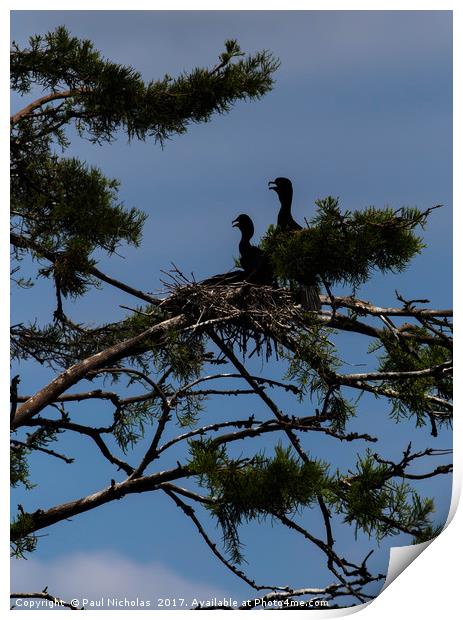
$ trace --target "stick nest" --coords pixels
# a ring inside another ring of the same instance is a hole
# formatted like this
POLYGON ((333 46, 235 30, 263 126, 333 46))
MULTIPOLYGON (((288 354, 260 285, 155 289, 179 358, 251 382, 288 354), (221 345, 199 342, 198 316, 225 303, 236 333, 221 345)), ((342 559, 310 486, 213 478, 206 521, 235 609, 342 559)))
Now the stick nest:
POLYGON ((162 304, 163 309, 173 313, 187 315, 204 333, 213 328, 226 343, 238 345, 243 355, 264 354, 267 359, 274 353, 278 354, 278 343, 287 346, 295 332, 306 331, 318 324, 316 313, 308 312, 295 302, 294 294, 288 289, 242 282, 230 284, 209 284, 186 281, 182 275, 183 281, 176 277, 170 285, 170 295, 162 304))

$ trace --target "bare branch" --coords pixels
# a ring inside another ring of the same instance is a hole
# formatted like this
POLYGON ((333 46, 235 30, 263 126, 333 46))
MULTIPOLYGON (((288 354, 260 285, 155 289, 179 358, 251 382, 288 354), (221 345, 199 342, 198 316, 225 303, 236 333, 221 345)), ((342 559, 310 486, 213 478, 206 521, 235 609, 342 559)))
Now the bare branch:
POLYGON ((163 411, 158 423, 157 428, 151 443, 140 463, 135 469, 130 476, 129 479, 134 479, 141 476, 149 464, 158 457, 158 446, 165 428, 171 416, 171 403, 164 398, 165 402, 163 405, 163 411))
POLYGON ((25 423, 25 426, 36 426, 48 428, 68 430, 90 437, 95 443, 100 450, 102 454, 111 464, 115 465, 129 475, 133 472, 134 468, 124 461, 118 458, 111 453, 101 436, 102 433, 112 433, 113 427, 107 427, 93 428, 65 420, 51 420, 40 417, 36 417, 25 423))
MULTIPOLYGON (((358 311, 359 314, 363 314, 393 316, 431 317, 449 317, 453 316, 453 309, 444 309, 440 310, 423 308, 419 309, 411 307, 396 308, 392 307, 386 308, 375 306, 365 301, 351 297, 333 297, 337 307, 345 307, 358 311)), ((322 305, 331 305, 332 301, 330 297, 322 295, 320 297, 322 305)))
MULTIPOLYGON (((243 375, 236 373, 221 373, 201 377, 184 386, 178 390, 177 394, 181 394, 187 390, 202 382, 220 379, 229 379, 234 378, 243 379, 243 375)), ((262 377, 252 376, 251 374, 252 379, 258 383, 266 383, 272 387, 281 387, 288 391, 290 391, 295 394, 299 394, 301 391, 298 387, 292 384, 283 383, 275 380, 262 377)))
POLYGON ((191 506, 183 502, 176 494, 166 487, 162 487, 165 492, 175 503, 193 522, 201 536, 213 553, 227 568, 255 590, 268 589, 276 590, 275 586, 257 585, 255 581, 246 576, 246 574, 226 559, 218 550, 216 544, 210 540, 200 522, 196 516, 195 511, 191 506))
POLYGON ((363 603, 365 600, 364 596, 354 591, 352 587, 346 579, 334 567, 334 563, 344 571, 344 564, 341 558, 335 553, 333 548, 308 532, 308 531, 285 515, 276 513, 273 515, 285 525, 301 534, 326 554, 328 561, 328 566, 331 572, 336 576, 352 595, 363 603))
MULTIPOLYGON (((209 330, 209 334, 211 338, 222 351, 244 378, 270 409, 278 420, 285 422, 284 416, 274 402, 270 399, 266 393, 251 376, 234 354, 232 350, 228 348, 216 334, 213 330, 209 330)), ((304 462, 308 462, 308 458, 303 450, 298 439, 290 429, 286 429, 286 434, 294 447, 304 462)))
MULTIPOLYGON (((401 395, 396 391, 389 388, 385 388, 378 386, 373 386, 365 382, 354 380, 342 380, 342 376, 339 376, 341 384, 364 391, 379 395, 383 395, 389 398, 394 398, 401 399, 401 395)), ((430 395, 425 395, 425 399, 430 403, 436 404, 445 409, 447 409, 447 412, 433 411, 433 415, 440 418, 449 418, 453 409, 452 403, 442 398, 430 395)))
MULTIPOLYGON (((89 274, 135 297, 155 306, 159 305, 161 301, 155 297, 137 289, 129 285, 107 275, 95 267, 89 267, 89 274)), ((19 248, 32 250, 39 255, 53 263, 55 263, 58 257, 57 253, 52 252, 31 239, 12 233, 10 235, 12 245, 19 248)))
POLYGON ((129 285, 107 275, 95 267, 92 267, 90 271, 91 275, 92 275, 116 288, 117 288, 125 292, 146 302, 155 306, 159 305, 162 301, 155 297, 144 292, 134 288, 129 285))
POLYGON ((50 449, 45 448, 40 446, 32 446, 28 443, 13 439, 9 441, 12 446, 23 447, 29 450, 34 451, 39 451, 54 457, 62 460, 69 464, 73 463, 75 459, 73 458, 67 457, 50 449))
POLYGON ((180 465, 173 469, 159 472, 154 474, 134 479, 128 479, 119 483, 112 480, 110 485, 97 492, 45 510, 40 509, 27 514, 27 523, 17 534, 13 531, 12 536, 13 541, 44 528, 82 513, 88 511, 115 500, 119 500, 129 494, 145 492, 158 490, 162 483, 193 475, 187 467, 180 465))
POLYGON ((166 450, 177 443, 198 435, 202 436, 209 432, 232 426, 241 427, 251 427, 255 422, 258 423, 258 421, 254 421, 254 417, 242 420, 236 420, 212 424, 204 426, 198 429, 192 430, 178 436, 162 445, 158 450, 158 454, 166 450))
POLYGON ((205 505, 214 505, 215 501, 209 497, 203 496, 190 490, 171 483, 163 483, 158 487, 164 490, 169 490, 177 494, 179 494, 205 505))
MULTIPOLYGON (((125 399, 121 399, 115 392, 108 392, 101 389, 92 390, 92 391, 68 394, 63 394, 57 397, 53 402, 79 402, 85 400, 94 399, 109 400, 116 406, 121 402, 125 402, 125 399)), ((24 403, 32 397, 31 395, 18 396, 17 403, 24 403)))
POLYGON ((341 383, 346 384, 345 382, 354 381, 360 381, 371 380, 375 381, 384 380, 400 380, 406 378, 419 378, 429 376, 434 376, 445 375, 453 370, 451 361, 436 366, 420 370, 409 371, 379 372, 363 373, 344 375, 337 375, 341 383))

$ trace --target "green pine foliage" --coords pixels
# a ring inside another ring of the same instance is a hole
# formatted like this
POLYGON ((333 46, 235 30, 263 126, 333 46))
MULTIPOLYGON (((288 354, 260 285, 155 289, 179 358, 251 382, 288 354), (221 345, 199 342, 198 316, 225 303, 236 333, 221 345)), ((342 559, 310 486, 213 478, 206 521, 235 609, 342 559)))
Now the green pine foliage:
POLYGON ((114 418, 114 423, 112 427, 112 433, 117 443, 126 455, 145 435, 146 429, 151 427, 159 418, 160 412, 159 401, 153 398, 139 402, 133 402, 125 404, 117 408, 114 418))
POLYGON ((199 377, 203 366, 203 360, 205 353, 205 342, 203 337, 189 334, 187 335, 177 332, 170 332, 165 342, 165 345, 159 353, 158 362, 162 367, 167 368, 167 366, 172 369, 172 376, 181 384, 186 384, 199 377))
POLYGON ((294 351, 290 352, 283 350, 280 354, 282 358, 288 360, 288 367, 285 378, 295 382, 299 389, 299 400, 303 401, 307 395, 315 397, 319 407, 318 411, 323 414, 323 418, 330 420, 330 425, 333 431, 343 431, 348 419, 354 416, 356 411, 356 406, 345 397, 340 389, 336 385, 336 372, 342 363, 334 346, 329 340, 329 336, 332 330, 317 325, 315 319, 310 331, 300 334, 294 351))
POLYGON ((65 252, 70 247, 81 246, 84 255, 98 247, 110 254, 114 252, 122 240, 135 245, 139 243, 145 215, 135 209, 125 210, 117 195, 119 184, 116 180, 106 178, 97 168, 88 166, 73 157, 69 159, 52 156, 39 161, 36 159, 20 162, 21 169, 16 168, 13 175, 11 208, 17 216, 24 216, 27 221, 27 234, 43 247, 52 252, 65 252), (25 177, 30 186, 26 192, 23 184, 25 177))
POLYGON ((29 39, 29 48, 23 49, 14 43, 11 57, 12 89, 24 94, 29 93, 34 85, 53 93, 71 90, 73 96, 60 108, 59 119, 74 120, 79 131, 95 142, 113 140, 118 129, 123 129, 130 138, 144 139, 150 136, 161 143, 174 134, 184 133, 191 123, 207 122, 215 113, 227 113, 236 101, 259 99, 273 87, 273 74, 280 64, 269 52, 263 51, 246 57, 235 40, 225 41, 225 50, 220 56, 220 64, 213 70, 197 68, 176 78, 166 75, 161 79, 145 83, 136 69, 107 61, 94 47, 91 41, 72 37, 64 26, 42 36, 34 36, 29 39))
POLYGON ((358 458, 355 475, 346 479, 340 474, 338 478, 338 483, 333 494, 333 503, 338 513, 343 514, 345 523, 354 524, 356 533, 361 530, 369 536, 374 535, 379 543, 384 537, 397 535, 402 531, 416 532, 416 536, 421 536, 421 532, 429 530, 434 509, 433 499, 427 498, 421 498, 417 491, 405 481, 396 481, 392 479, 389 467, 383 463, 378 463, 371 452, 367 450, 366 455, 358 458))
POLYGON ((233 561, 239 563, 243 560, 238 530, 240 524, 256 519, 264 519, 275 514, 292 514, 301 508, 311 506, 329 482, 326 476, 327 465, 317 460, 312 460, 302 463, 294 456, 291 449, 279 445, 275 446, 275 456, 271 458, 258 454, 250 459, 229 459, 225 448, 216 446, 213 441, 203 440, 190 442, 191 459, 189 466, 199 477, 201 484, 209 489, 211 495, 215 500, 210 509, 222 528, 224 544, 233 561))
POLYGON ((37 538, 35 535, 26 533, 34 526, 34 519, 32 515, 24 513, 20 510, 16 518, 12 521, 10 530, 12 543, 11 544, 11 557, 26 559, 27 558, 26 554, 32 553, 37 548, 37 538))
POLYGON ((28 461, 28 457, 31 451, 27 447, 21 446, 13 445, 10 452, 10 483, 12 487, 16 487, 22 485, 29 490, 35 486, 30 481, 30 470, 28 461))
POLYGON ((290 280, 309 283, 323 281, 333 284, 348 284, 355 287, 367 281, 375 270, 382 272, 393 271, 402 271, 424 246, 421 238, 415 234, 414 229, 424 224, 426 215, 417 209, 405 208, 395 211, 389 208, 380 209, 370 207, 362 211, 347 211, 342 214, 338 199, 330 197, 316 202, 318 208, 315 217, 308 223, 308 227, 296 232, 284 233, 277 228, 271 226, 261 246, 271 259, 276 275, 284 281, 290 280))
MULTIPOLYGON (((428 420, 429 414, 432 408, 429 396, 433 396, 451 401, 453 393, 453 383, 452 372, 442 375, 438 373, 415 378, 402 377, 400 381, 386 380, 382 382, 381 387, 393 390, 399 397, 391 398, 391 414, 398 422, 403 418, 415 417, 417 426, 423 426, 428 420)), ((383 336, 378 371, 385 372, 418 371, 447 364, 450 366, 452 361, 452 351, 438 343, 427 343, 419 342, 419 336, 427 336, 427 331, 424 327, 410 326, 410 333, 415 334, 417 339, 409 341, 406 349, 389 331, 385 330, 383 336)), ((450 418, 444 418, 444 423, 450 423, 450 418)), ((378 346, 373 349, 378 350, 378 346)))
POLYGON ((337 356, 337 352, 329 338, 331 330, 323 328, 319 325, 312 325, 310 331, 298 334, 296 345, 293 352, 282 351, 280 356, 288 360, 288 369, 285 377, 296 382, 300 388, 302 394, 325 393, 333 383, 336 370, 341 363, 337 356))
POLYGON ((366 455, 358 458, 355 471, 347 476, 338 471, 334 477, 330 472, 328 464, 316 459, 303 462, 294 455, 291 448, 277 444, 273 458, 260 453, 250 458, 231 459, 223 445, 218 445, 211 439, 190 442, 190 455, 189 469, 195 473, 200 485, 207 488, 213 503, 208 508, 222 529, 224 546, 233 562, 242 563, 243 557, 239 529, 246 522, 282 515, 290 516, 302 509, 312 507, 319 497, 323 498, 327 505, 343 517, 344 522, 354 526, 356 534, 360 530, 378 540, 406 531, 412 533, 418 541, 429 535, 432 527, 433 499, 421 497, 416 490, 403 480, 394 480, 389 465, 377 462, 373 454, 367 450, 366 455))
MULTIPOLYGON (((36 430, 32 433, 27 435, 27 444, 16 443, 13 441, 11 448, 10 471, 10 481, 12 488, 22 484, 28 491, 37 486, 30 481, 30 470, 28 460, 29 455, 35 450, 48 449, 52 444, 58 440, 61 431, 52 428, 42 427, 36 430)), ((68 458, 70 464, 74 459, 68 458)))
MULTIPOLYGON (((273 87, 273 75, 279 63, 267 50, 246 57, 235 40, 227 40, 219 64, 213 69, 197 68, 176 78, 168 76, 146 83, 134 68, 114 63, 104 58, 91 42, 74 37, 62 26, 54 31, 31 37, 26 49, 13 42, 11 56, 11 88, 25 97, 40 89, 42 95, 12 117, 11 161, 12 171, 11 198, 14 246, 17 260, 27 252, 37 259, 45 257, 53 264, 38 270, 40 275, 53 278, 62 296, 79 296, 97 282, 90 272, 95 265, 97 252, 113 253, 123 243, 139 245, 146 215, 136 208, 127 209, 118 199, 118 182, 104 176, 98 168, 90 167, 76 159, 63 157, 62 153, 70 146, 68 129, 73 126, 80 136, 96 143, 113 142, 123 131, 129 139, 152 139, 161 144, 174 135, 185 133, 191 124, 209 121, 213 115, 229 112, 236 101, 259 99, 273 87)), ((18 282, 25 281, 18 275, 18 282)))
POLYGON ((436 538, 444 529, 445 523, 442 523, 435 526, 433 525, 429 525, 423 528, 414 538, 412 544, 419 544, 430 541, 436 538))

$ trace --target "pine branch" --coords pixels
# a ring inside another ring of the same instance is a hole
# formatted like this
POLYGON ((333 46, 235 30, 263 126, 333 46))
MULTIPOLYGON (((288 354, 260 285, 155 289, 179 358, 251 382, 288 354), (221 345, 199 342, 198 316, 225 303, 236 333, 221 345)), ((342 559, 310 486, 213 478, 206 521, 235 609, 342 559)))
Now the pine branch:
POLYGON ((67 91, 56 92, 52 92, 37 99, 10 117, 10 122, 12 126, 16 125, 20 120, 32 114, 33 111, 47 103, 61 99, 67 99, 82 93, 82 90, 65 90, 67 91))

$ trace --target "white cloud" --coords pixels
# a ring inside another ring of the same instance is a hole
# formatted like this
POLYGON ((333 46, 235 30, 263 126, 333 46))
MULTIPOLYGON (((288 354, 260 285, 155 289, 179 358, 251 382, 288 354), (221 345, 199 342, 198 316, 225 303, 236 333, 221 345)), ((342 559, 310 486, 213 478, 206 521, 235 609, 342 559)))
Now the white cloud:
MULTIPOLYGON (((185 609, 189 609, 194 599, 203 600, 215 598, 220 599, 230 598, 230 594, 216 588, 203 581, 186 579, 158 562, 138 562, 112 551, 97 551, 90 553, 79 552, 61 556, 48 561, 38 560, 34 558, 26 560, 11 560, 11 587, 13 592, 24 592, 41 591, 47 586, 50 593, 69 601, 75 598, 80 601, 84 598, 98 603, 103 602, 99 609, 144 609, 140 601, 150 601, 149 607, 159 607, 157 599, 168 599, 172 608, 173 598, 180 605, 180 599, 185 599, 183 604, 185 609), (122 602, 115 607, 108 599, 115 599, 122 602), (131 604, 138 599, 138 605, 131 604)), ((97 607, 88 603, 84 606, 89 610, 97 607)))

